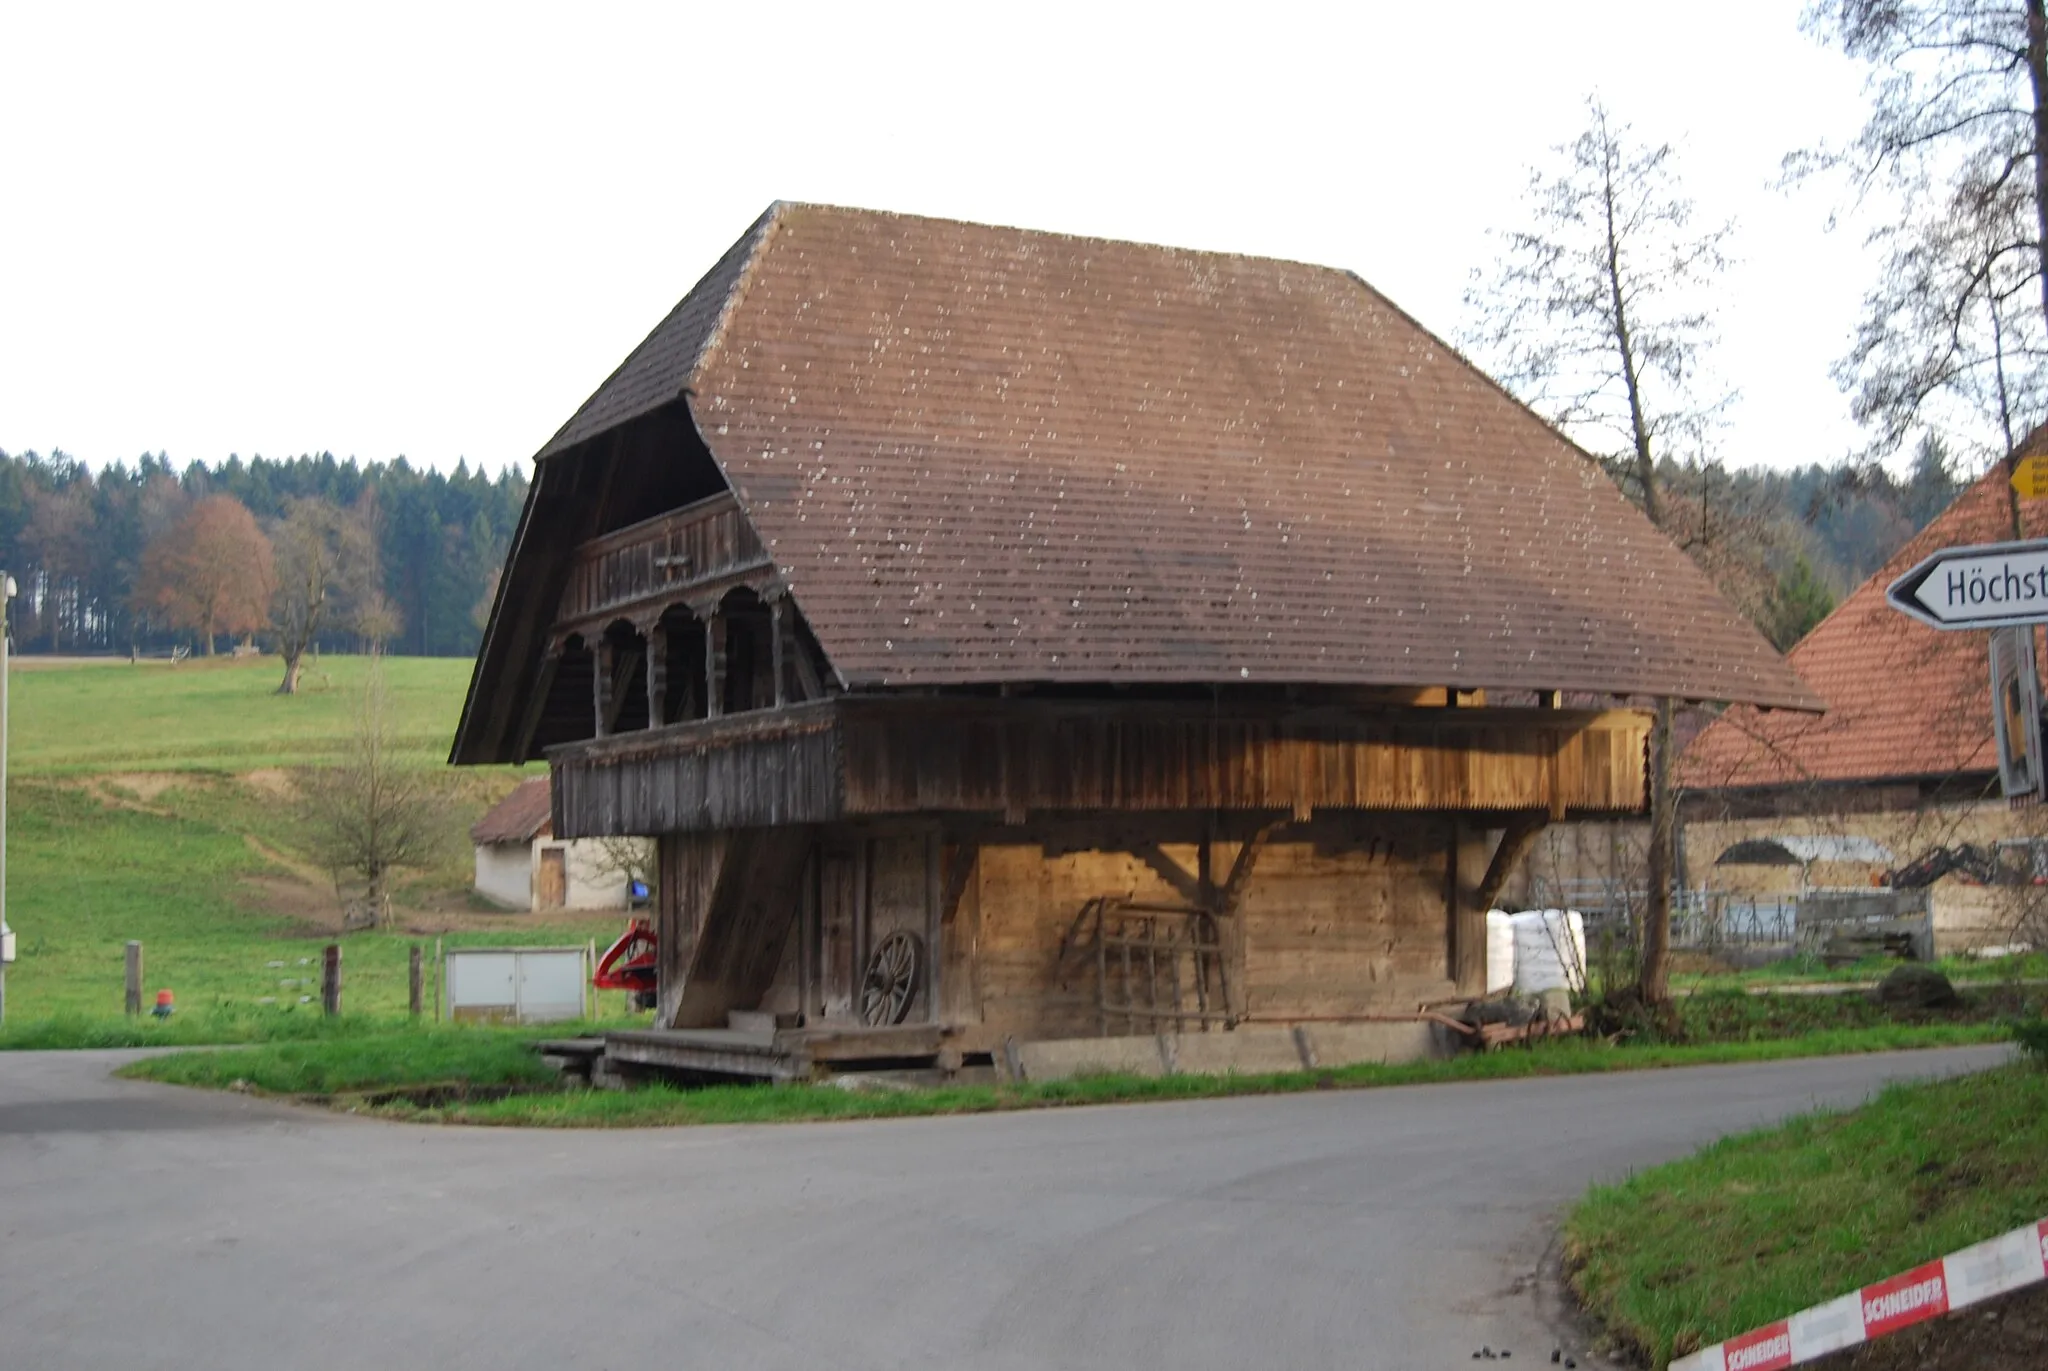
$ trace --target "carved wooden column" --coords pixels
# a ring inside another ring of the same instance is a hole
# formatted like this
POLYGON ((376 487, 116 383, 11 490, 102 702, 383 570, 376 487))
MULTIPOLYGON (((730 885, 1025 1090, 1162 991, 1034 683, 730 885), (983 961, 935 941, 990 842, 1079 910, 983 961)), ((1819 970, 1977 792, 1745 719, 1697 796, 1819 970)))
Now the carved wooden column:
POLYGON ((593 649, 593 687, 594 737, 607 736, 607 723, 613 716, 612 703, 616 649, 608 636, 600 636, 593 649))
POLYGON ((784 610, 784 595, 778 590, 771 591, 767 599, 770 614, 771 670, 774 684, 773 693, 773 706, 780 710, 787 702, 787 690, 785 680, 785 644, 786 622, 784 610))
POLYGON ((727 624, 721 609, 714 604, 699 614, 705 625, 706 697, 706 719, 718 719, 725 712, 726 636, 727 624))
POLYGON ((667 631, 658 618, 648 629, 645 636, 646 646, 645 678, 646 682, 649 728, 657 729, 666 725, 665 700, 667 688, 668 658, 667 631))

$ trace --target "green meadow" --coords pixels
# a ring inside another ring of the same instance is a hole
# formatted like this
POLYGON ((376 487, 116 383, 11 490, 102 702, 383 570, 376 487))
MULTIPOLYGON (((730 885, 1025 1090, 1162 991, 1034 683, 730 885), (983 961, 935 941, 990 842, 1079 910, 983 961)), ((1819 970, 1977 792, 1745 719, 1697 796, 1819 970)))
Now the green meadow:
MULTIPOLYGON (((444 764, 471 670, 467 659, 385 658, 383 668, 393 730, 407 765, 417 765, 445 798, 446 827, 432 860, 400 881, 394 893, 397 928, 342 934, 335 878, 312 861, 301 800, 347 747, 369 665, 363 657, 326 657, 308 671, 298 696, 274 694, 281 670, 275 657, 181 663, 20 664, 11 679, 7 915, 18 936, 19 961, 8 969, 0 1047, 239 1041, 334 1034, 394 1026, 406 1017, 409 948, 441 946, 608 943, 623 922, 619 913, 535 917, 492 910, 471 895, 468 826, 520 779, 509 768, 455 769, 444 764), (143 942, 145 1001, 168 988, 177 1008, 168 1024, 122 1014, 124 944, 143 942), (343 945, 343 1017, 339 1024, 321 1022, 318 999, 319 950, 330 941, 343 945)), ((607 996, 606 1012, 623 1013, 622 997, 607 996)))

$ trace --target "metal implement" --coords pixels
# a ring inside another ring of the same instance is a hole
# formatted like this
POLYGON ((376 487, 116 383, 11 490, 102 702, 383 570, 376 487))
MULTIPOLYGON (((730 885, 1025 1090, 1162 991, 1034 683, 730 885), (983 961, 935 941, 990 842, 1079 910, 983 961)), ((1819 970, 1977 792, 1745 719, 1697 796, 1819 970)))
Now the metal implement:
POLYGON ((652 1007, 658 987, 657 936, 650 920, 640 917, 632 921, 627 930, 598 958, 591 983, 594 988, 619 990, 631 993, 636 1008, 652 1007))
POLYGON ((1099 1033, 1108 1037, 1119 1020, 1125 1033, 1205 1031, 1234 1026, 1241 1018, 1234 1005, 1218 915, 1190 906, 1139 903, 1118 897, 1098 897, 1085 903, 1062 940, 1060 956, 1063 981, 1071 963, 1092 963, 1099 1033))

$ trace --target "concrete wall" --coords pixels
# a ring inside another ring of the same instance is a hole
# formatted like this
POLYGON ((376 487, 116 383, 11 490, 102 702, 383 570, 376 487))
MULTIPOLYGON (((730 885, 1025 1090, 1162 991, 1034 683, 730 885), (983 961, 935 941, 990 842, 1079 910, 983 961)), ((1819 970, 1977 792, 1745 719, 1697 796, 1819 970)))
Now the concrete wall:
POLYGON ((1261 1074, 1332 1068, 1363 1063, 1402 1063, 1451 1056, 1457 1049, 1450 1031, 1425 1021, 1245 1026, 1230 1032, 1073 1039, 1012 1043, 1002 1054, 1025 1080, 1044 1081, 1094 1074, 1166 1075, 1171 1074, 1261 1074))
POLYGON ((521 843, 475 845, 475 890, 486 898, 510 909, 525 910, 531 908, 533 867, 534 859, 530 845, 521 843))
POLYGON ((578 910, 625 909, 629 904, 628 879, 624 874, 610 869, 602 843, 590 840, 559 842, 543 837, 529 844, 509 843, 476 846, 476 890, 488 899, 512 909, 531 910, 538 885, 538 872, 543 850, 560 849, 565 853, 566 908, 578 910))

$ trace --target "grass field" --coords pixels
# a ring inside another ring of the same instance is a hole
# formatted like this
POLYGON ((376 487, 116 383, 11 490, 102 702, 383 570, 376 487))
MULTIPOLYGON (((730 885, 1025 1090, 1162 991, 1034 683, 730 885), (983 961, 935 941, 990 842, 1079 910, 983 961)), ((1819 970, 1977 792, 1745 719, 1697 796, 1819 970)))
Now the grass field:
MULTIPOLYGON (((318 1015, 318 951, 337 936, 341 907, 330 875, 311 863, 298 800, 345 745, 367 665, 363 659, 329 657, 295 698, 273 694, 281 670, 274 658, 141 665, 98 664, 22 670, 12 680, 8 909, 21 957, 7 972, 7 1016, 0 1047, 164 1041, 231 1041, 334 1033, 318 1015), (172 989, 179 1011, 168 1025, 122 1019, 123 946, 131 938, 144 943, 146 997, 172 989)), ((533 918, 490 911, 471 896, 467 826, 517 781, 509 769, 449 769, 444 759, 470 671, 467 660, 388 658, 387 689, 405 759, 425 770, 446 799, 447 829, 432 861, 397 886, 398 929, 343 936, 344 1032, 395 1025, 406 1012, 408 946, 608 942, 622 922, 619 913, 533 918)), ((623 1013, 622 996, 606 996, 605 1012, 623 1013)))
POLYGON ((1581 1297, 1618 1339, 1660 1367, 1671 1358, 2048 1215, 2048 1072, 2030 1063, 1954 1080, 1891 1088, 1860 1111, 1807 1117, 1777 1128, 1722 1141, 1691 1158, 1594 1191, 1570 1217, 1565 1233, 1581 1297))

